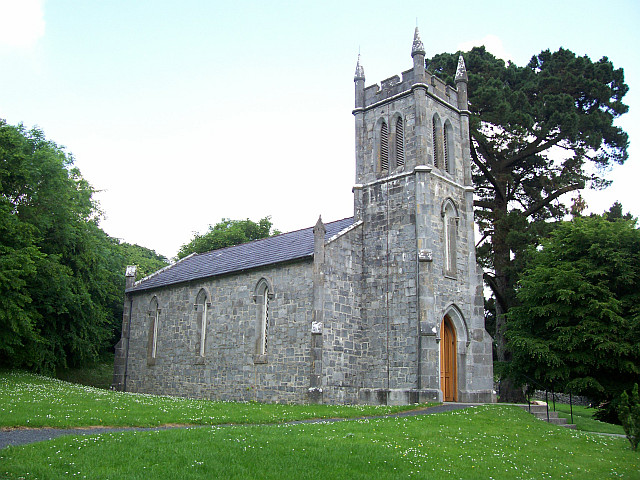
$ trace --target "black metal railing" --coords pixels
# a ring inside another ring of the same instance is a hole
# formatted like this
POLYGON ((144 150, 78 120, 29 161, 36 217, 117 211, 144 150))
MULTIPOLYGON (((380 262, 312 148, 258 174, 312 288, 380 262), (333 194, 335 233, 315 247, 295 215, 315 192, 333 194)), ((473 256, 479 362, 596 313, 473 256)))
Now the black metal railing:
MULTIPOLYGON (((545 395, 546 410, 547 422, 549 422, 549 401, 548 397, 550 389, 545 385, 544 385, 525 375, 523 376, 527 381, 527 388, 525 392, 525 396, 528 404, 529 413, 531 413, 531 398, 532 392, 529 387, 534 386, 533 390, 544 391, 545 395)), ((571 422, 573 425, 573 404, 572 391, 569 387, 564 387, 561 393, 568 393, 569 397, 570 415, 571 422)), ((556 389, 554 384, 552 384, 551 391, 553 407, 553 411, 556 412, 556 389)))

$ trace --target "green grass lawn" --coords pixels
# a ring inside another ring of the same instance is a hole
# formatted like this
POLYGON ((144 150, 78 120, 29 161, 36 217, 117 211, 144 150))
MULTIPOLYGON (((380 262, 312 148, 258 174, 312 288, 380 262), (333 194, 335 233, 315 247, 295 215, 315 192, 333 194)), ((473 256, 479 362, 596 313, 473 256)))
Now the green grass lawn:
POLYGON ((379 415, 417 408, 419 406, 378 406, 292 405, 227 402, 218 402, 162 396, 116 392, 80 385, 29 373, 0 371, 0 427, 14 427, 19 426, 36 427, 125 426, 155 426, 169 424, 213 425, 217 424, 274 423, 315 418, 329 418, 336 417, 349 418, 374 415, 379 415))
MULTIPOLYGON (((625 433, 622 426, 599 421, 593 418, 592 417, 596 410, 592 408, 573 405, 573 422, 578 430, 596 432, 619 434, 624 435, 625 433)), ((567 419, 571 423, 570 406, 567 404, 556 403, 556 411, 558 412, 559 416, 567 419)), ((549 404, 550 410, 552 410, 553 404, 549 404)))
POLYGON ((397 407, 367 407, 267 405, 252 403, 211 402, 111 392, 72 384, 31 374, 0 373, 0 422, 5 426, 33 426, 39 424, 63 426, 105 425, 151 425, 175 423, 246 423, 232 426, 211 425, 194 428, 145 432, 133 431, 82 436, 67 435, 54 440, 0 450, 0 478, 17 479, 37 478, 144 479, 153 478, 306 479, 394 479, 398 478, 469 479, 619 478, 640 479, 640 453, 631 451, 627 440, 561 428, 540 421, 518 407, 505 405, 480 406, 453 412, 405 418, 365 419, 335 423, 251 425, 309 418, 370 415, 394 411, 397 407))
POLYGON ((57 478, 126 479, 168 478, 185 479, 210 478, 246 479, 395 479, 399 478, 478 479, 640 478, 640 455, 630 450, 627 440, 564 429, 541 422, 517 407, 494 405, 420 417, 363 420, 335 423, 259 426, 208 427, 152 432, 131 432, 61 438, 32 445, 6 448, 0 451, 0 475, 9 478, 57 478))

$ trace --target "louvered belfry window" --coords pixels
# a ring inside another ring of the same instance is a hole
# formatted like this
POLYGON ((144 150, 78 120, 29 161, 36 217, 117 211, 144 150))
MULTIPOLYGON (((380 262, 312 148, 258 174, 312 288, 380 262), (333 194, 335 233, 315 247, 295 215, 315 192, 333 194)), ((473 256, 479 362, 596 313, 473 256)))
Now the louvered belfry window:
POLYGON ((386 122, 382 122, 380 134, 380 170, 388 170, 389 150, 389 136, 388 127, 386 122))
POLYGON ((398 118, 396 122, 396 166, 404 166, 404 127, 402 118, 398 118))
POLYGON ((445 169, 448 173, 453 174, 455 173, 455 157, 453 151, 453 129, 450 123, 448 121, 445 123, 444 142, 445 148, 447 152, 445 156, 445 169))
POLYGON ((447 130, 449 125, 445 124, 445 132, 443 146, 444 169, 444 170, 450 173, 449 164, 449 151, 447 139, 447 130))
POLYGON ((438 160, 439 154, 438 142, 437 127, 437 122, 435 116, 432 123, 433 127, 432 133, 433 145, 433 158, 434 166, 439 169, 439 164, 438 160))

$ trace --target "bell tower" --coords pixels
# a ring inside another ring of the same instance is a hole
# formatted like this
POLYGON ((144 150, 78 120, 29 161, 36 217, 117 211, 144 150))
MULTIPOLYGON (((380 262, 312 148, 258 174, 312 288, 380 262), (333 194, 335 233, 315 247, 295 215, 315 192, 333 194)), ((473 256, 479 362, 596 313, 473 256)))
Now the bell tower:
POLYGON ((393 404, 393 396, 412 390, 422 400, 443 400, 446 394, 458 401, 493 401, 491 337, 485 332, 481 276, 476 262, 469 140, 469 114, 467 100, 467 77, 464 60, 460 55, 454 88, 425 70, 425 48, 416 27, 411 50, 412 68, 367 87, 360 55, 355 69, 355 135, 356 157, 354 196, 354 217, 362 226, 362 319, 369 353, 371 389, 386 392, 393 404), (442 346, 454 339, 443 357, 442 346))

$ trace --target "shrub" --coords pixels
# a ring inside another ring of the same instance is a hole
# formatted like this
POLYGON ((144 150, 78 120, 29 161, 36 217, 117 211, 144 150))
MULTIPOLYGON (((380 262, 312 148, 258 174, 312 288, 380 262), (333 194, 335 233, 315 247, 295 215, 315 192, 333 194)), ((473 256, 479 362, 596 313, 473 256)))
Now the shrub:
POLYGON ((635 383, 630 398, 625 390, 620 397, 620 403, 618 411, 618 414, 626 435, 631 444, 632 450, 637 450, 638 445, 640 442, 640 400, 638 390, 638 384, 635 383))

